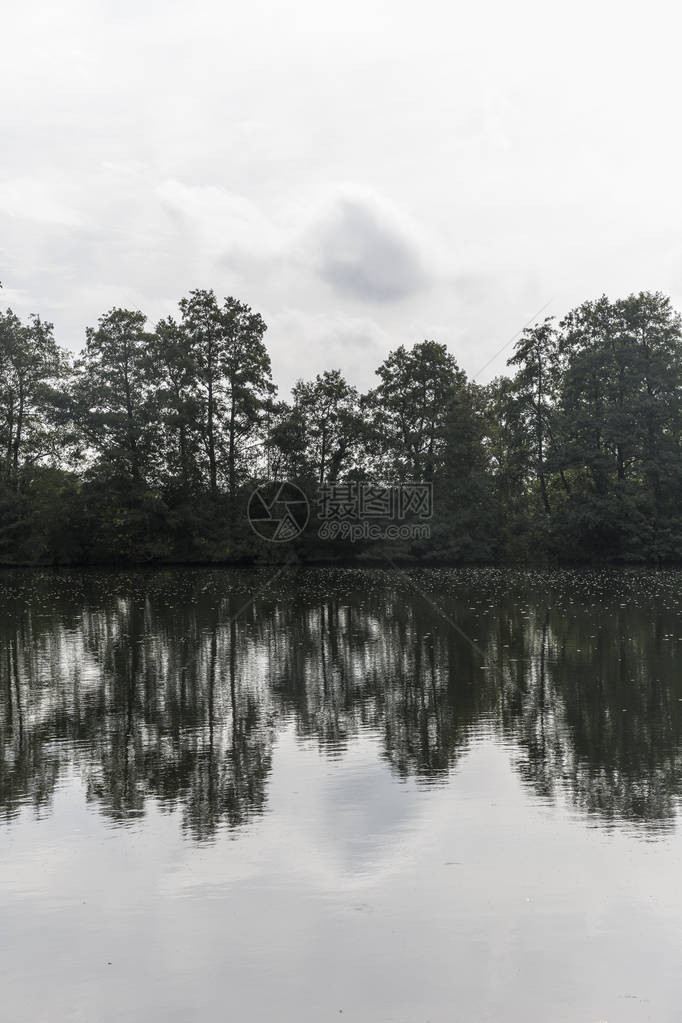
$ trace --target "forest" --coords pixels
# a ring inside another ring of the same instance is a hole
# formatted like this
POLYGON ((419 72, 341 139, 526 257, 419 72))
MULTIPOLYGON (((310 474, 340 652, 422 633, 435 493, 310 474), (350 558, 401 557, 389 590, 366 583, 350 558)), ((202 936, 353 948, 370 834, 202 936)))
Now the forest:
POLYGON ((83 350, 75 357, 56 342, 52 325, 36 314, 23 321, 9 309, 0 314, 0 564, 258 563, 290 558, 300 562, 398 560, 419 563, 675 563, 682 559, 682 325, 668 297, 652 292, 586 301, 559 320, 551 316, 521 332, 503 374, 483 386, 468 378, 445 345, 432 340, 396 347, 376 370, 377 386, 362 394, 335 368, 296 383, 287 401, 277 395, 265 340, 266 324, 260 315, 235 297, 219 300, 212 290, 194 290, 179 302, 178 313, 151 326, 143 312, 114 307, 87 330, 83 350), (316 531, 316 493, 320 484, 368 480, 386 485, 425 480, 434 488, 430 537, 390 542, 322 540, 316 531), (249 497, 259 482, 294 481, 310 498, 312 525, 286 548, 260 540, 245 515, 249 497))

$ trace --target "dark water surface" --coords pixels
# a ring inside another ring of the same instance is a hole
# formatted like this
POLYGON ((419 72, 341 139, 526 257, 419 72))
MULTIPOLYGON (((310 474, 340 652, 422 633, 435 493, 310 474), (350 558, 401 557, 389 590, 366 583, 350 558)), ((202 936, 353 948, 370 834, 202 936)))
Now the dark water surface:
POLYGON ((560 1023, 682 1020, 682 572, 547 572, 480 570, 387 571, 287 570, 268 585, 271 573, 184 569, 135 573, 0 572, 0 1019, 13 1022, 221 1020, 560 1023))

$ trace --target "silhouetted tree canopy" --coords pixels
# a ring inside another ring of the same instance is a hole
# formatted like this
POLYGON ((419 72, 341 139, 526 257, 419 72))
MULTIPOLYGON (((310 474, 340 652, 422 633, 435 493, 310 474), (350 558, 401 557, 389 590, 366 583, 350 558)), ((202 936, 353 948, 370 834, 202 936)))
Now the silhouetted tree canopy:
POLYGON ((509 361, 510 373, 483 387, 469 380, 444 345, 428 340, 394 349, 377 369, 378 385, 362 395, 336 368, 295 384, 289 402, 275 396, 262 316, 232 296, 220 302, 213 291, 195 290, 179 302, 179 315, 150 326, 141 311, 113 308, 86 332, 85 348, 75 361, 55 343, 52 326, 34 315, 24 324, 10 309, 0 316, 0 563, 221 562, 269 560, 276 552, 249 530, 245 507, 256 484, 265 480, 297 482, 315 507, 317 486, 367 480, 381 485, 426 481, 433 485, 434 511, 430 537, 395 542, 322 540, 312 530, 290 548, 299 560, 357 556, 476 562, 552 561, 671 562, 682 556, 682 350, 680 318, 664 295, 645 292, 612 302, 604 296, 573 309, 559 323, 551 317, 524 331, 509 361))

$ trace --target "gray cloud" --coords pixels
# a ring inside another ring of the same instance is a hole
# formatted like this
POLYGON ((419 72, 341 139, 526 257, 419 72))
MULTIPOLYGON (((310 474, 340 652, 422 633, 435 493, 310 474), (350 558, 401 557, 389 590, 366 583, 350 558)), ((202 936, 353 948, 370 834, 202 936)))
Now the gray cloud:
POLYGON ((363 301, 388 302, 415 295, 423 289, 427 282, 427 275, 416 243, 401 226, 396 216, 376 203, 358 196, 339 196, 325 224, 320 226, 316 243, 319 248, 319 260, 318 271, 321 278, 342 294, 363 301))

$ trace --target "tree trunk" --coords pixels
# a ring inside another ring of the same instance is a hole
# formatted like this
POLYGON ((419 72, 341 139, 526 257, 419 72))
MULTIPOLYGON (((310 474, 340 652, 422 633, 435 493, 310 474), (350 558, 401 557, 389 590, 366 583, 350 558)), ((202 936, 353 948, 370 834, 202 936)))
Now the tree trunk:
POLYGON ((208 376, 208 405, 207 416, 208 438, 209 472, 209 481, 211 496, 215 498, 217 495, 217 470, 215 448, 214 417, 213 378, 213 356, 212 343, 209 341, 207 364, 208 376))
POLYGON ((19 455, 22 437, 24 410, 24 399, 23 384, 20 384, 19 397, 19 405, 17 417, 16 432, 13 446, 12 467, 12 477, 15 489, 18 492, 20 488, 19 471, 19 455))

